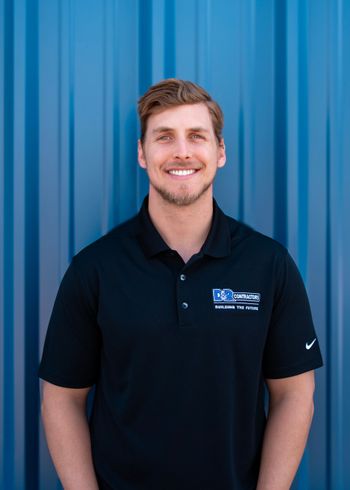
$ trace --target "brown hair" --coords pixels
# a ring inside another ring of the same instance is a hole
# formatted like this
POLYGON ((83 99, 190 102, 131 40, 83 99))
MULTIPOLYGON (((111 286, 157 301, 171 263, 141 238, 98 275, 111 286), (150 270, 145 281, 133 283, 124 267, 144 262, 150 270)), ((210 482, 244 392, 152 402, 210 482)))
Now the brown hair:
POLYGON ((148 118, 153 114, 158 113, 172 107, 188 104, 204 103, 208 108, 212 121, 214 131, 219 144, 222 138, 223 120, 223 114, 220 107, 202 87, 190 81, 186 81, 174 78, 168 78, 150 87, 144 95, 138 100, 138 110, 141 126, 141 142, 143 143, 146 134, 148 118))

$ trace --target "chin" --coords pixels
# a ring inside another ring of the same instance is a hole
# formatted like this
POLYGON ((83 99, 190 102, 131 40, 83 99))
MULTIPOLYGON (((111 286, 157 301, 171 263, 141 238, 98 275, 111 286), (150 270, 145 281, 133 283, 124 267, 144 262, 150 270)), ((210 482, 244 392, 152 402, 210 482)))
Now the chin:
POLYGON ((153 186, 156 192, 161 196, 163 200, 170 204, 180 207, 188 206, 196 202, 204 195, 205 195, 211 186, 212 183, 210 183, 207 185, 197 193, 181 192, 174 193, 162 188, 156 187, 153 186))

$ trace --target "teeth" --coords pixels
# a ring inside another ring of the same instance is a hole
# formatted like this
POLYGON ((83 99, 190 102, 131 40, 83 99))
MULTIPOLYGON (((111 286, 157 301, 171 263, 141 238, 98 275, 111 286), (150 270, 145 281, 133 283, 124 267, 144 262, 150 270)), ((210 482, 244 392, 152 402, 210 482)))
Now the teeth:
POLYGON ((190 175, 196 172, 195 171, 194 169, 190 169, 188 170, 170 170, 169 173, 173 175, 182 176, 190 175))

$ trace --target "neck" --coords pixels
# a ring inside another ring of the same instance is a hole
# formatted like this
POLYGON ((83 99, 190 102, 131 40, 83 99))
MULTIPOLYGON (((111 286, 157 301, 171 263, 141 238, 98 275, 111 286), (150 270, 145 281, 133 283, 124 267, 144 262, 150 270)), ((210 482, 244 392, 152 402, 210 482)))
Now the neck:
POLYGON ((177 251, 186 263, 194 254, 199 252, 206 239, 210 229, 213 215, 213 197, 211 188, 192 204, 187 206, 177 206, 166 201, 151 187, 149 194, 149 203, 148 208, 150 217, 154 225, 159 233, 170 248, 177 251))

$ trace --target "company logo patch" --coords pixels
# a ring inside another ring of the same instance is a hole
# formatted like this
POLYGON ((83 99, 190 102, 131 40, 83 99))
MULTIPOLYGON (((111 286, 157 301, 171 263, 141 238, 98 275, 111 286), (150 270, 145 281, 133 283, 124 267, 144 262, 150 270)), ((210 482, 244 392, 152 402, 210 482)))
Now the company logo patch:
POLYGON ((231 289, 227 288, 221 289, 215 287, 212 291, 213 295, 213 302, 216 309, 246 310, 251 311, 258 311, 260 303, 261 297, 260 293, 250 292, 236 292, 231 289))

